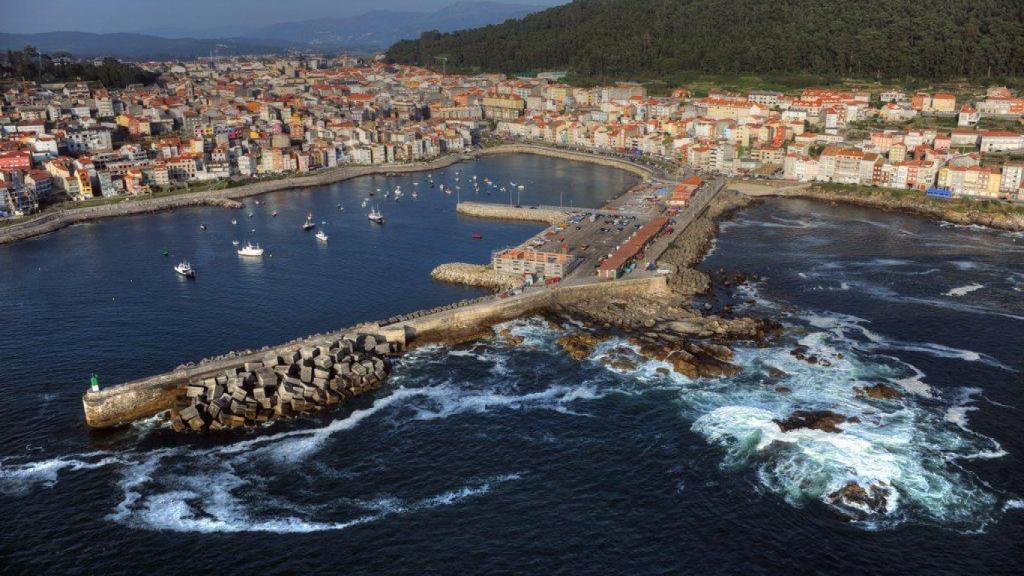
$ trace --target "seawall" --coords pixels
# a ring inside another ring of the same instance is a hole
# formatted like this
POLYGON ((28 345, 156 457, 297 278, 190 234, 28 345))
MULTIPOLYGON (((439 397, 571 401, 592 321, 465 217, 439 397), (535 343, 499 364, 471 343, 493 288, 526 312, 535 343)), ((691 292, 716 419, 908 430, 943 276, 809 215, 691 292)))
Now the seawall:
POLYGON ((518 296, 502 299, 487 297, 456 303, 428 311, 421 311, 389 319, 379 323, 366 323, 325 334, 321 334, 256 351, 229 354, 194 365, 183 366, 174 371, 83 394, 83 407, 87 425, 94 428, 106 428, 152 416, 173 407, 177 394, 189 384, 241 366, 248 362, 257 362, 271 354, 283 354, 302 346, 317 346, 359 332, 381 333, 391 342, 398 342, 404 347, 414 347, 432 343, 453 343, 478 335, 495 324, 539 312, 559 303, 571 303, 578 299, 628 294, 663 294, 668 291, 664 276, 651 277, 610 282, 591 281, 583 284, 533 289, 518 296))

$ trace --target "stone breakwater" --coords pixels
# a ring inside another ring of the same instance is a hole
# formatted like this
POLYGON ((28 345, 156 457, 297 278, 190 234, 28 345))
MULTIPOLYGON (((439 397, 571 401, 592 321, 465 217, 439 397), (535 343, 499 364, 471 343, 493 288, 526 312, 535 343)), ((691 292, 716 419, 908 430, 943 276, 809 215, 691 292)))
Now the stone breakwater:
POLYGON ((1024 211, 1015 210, 1002 202, 959 199, 948 200, 929 198, 923 194, 864 187, 852 189, 837 189, 808 184, 802 185, 780 186, 766 183, 734 182, 733 186, 747 195, 807 199, 848 204, 857 206, 915 214, 960 225, 978 225, 1006 231, 1024 231, 1024 211))
POLYGON ((86 424, 94 428, 107 428, 150 417, 180 405, 180 398, 188 385, 213 379, 215 386, 218 375, 229 379, 229 373, 237 376, 246 371, 246 363, 251 363, 250 368, 275 357, 279 367, 282 359, 294 358, 295 351, 305 347, 317 348, 327 345, 330 352, 332 344, 356 334, 374 334, 403 350, 430 344, 455 344, 474 339, 489 333, 492 325, 551 309, 557 302, 587 298, 595 294, 622 295, 637 293, 663 293, 667 290, 663 276, 558 287, 502 299, 488 296, 390 318, 379 323, 369 323, 327 334, 321 334, 295 340, 281 346, 227 353, 220 356, 181 366, 172 372, 141 379, 96 391, 86 391, 82 397, 86 424))
POLYGON ((502 291, 520 288, 525 284, 522 278, 513 274, 504 273, 493 270, 490 266, 466 263, 448 263, 437 266, 431 273, 431 277, 436 280, 446 282, 485 288, 495 291, 502 291))
POLYGON ((543 207, 533 208, 516 207, 499 204, 476 202, 460 202, 457 207, 457 212, 464 215, 483 218, 543 222, 553 225, 565 224, 567 218, 567 211, 554 208, 543 207))
POLYGON ((327 342, 318 346, 303 346, 287 351, 270 352, 258 361, 249 361, 240 366, 227 368, 221 373, 190 381, 177 398, 169 416, 173 428, 178 431, 202 431, 241 427, 252 427, 276 419, 288 418, 308 412, 326 409, 366 392, 380 387, 391 371, 386 357, 401 352, 401 342, 389 342, 384 335, 363 333, 327 342))

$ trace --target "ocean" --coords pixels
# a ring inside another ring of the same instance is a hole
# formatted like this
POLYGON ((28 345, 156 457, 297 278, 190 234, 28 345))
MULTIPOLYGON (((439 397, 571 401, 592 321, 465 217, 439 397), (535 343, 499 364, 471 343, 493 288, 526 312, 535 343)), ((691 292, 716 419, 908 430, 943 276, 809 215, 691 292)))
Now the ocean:
MULTIPOLYGON (((467 219, 454 215, 454 199, 424 185, 425 175, 356 179, 320 189, 268 194, 253 213, 202 208, 99 222, 0 249, 0 291, 6 303, 0 345, 7 359, 0 412, 0 555, 9 574, 213 572, 399 574, 557 573, 576 574, 1015 574, 1023 541, 1020 389, 1024 335, 1024 240, 1011 234, 942 225, 915 217, 794 200, 773 200, 742 211, 726 223, 702 269, 757 274, 757 281, 717 289, 708 302, 783 321, 786 335, 772 346, 735 345, 741 375, 713 381, 660 373, 658 361, 616 370, 600 361, 630 343, 621 337, 604 343, 585 361, 573 361, 554 341, 577 326, 527 318, 504 325, 524 341, 515 346, 498 337, 455 347, 422 347, 400 359, 387 385, 338 410, 250 432, 196 436, 174 434, 155 418, 115 431, 88 432, 81 419, 80 394, 91 371, 110 383, 159 372, 201 357, 256 346, 481 294, 429 280, 429 270, 443 261, 486 261, 491 250, 528 238, 539 225, 467 219), (892 488, 883 511, 851 521, 827 500, 830 493, 852 481, 892 488), (773 422, 799 409, 827 409, 858 419, 837 433, 803 430, 782 433, 773 422), (358 203, 370 190, 402 188, 407 193, 420 181, 418 200, 379 201, 389 223, 370 227, 358 203), (275 255, 257 264, 238 262, 229 240, 250 230, 275 255), (328 223, 326 248, 297 229, 308 211, 328 223), (855 389, 883 382, 905 393, 898 401, 864 398, 855 389), (177 258, 190 258, 200 273, 195 283, 179 280, 169 268, 177 258), (832 365, 808 364, 789 353, 801 344, 832 365)), ((597 205, 634 183, 633 177, 612 169, 528 156, 503 156, 457 165, 434 174, 436 182, 472 177, 526 183, 524 205, 571 194, 576 205, 597 205)))

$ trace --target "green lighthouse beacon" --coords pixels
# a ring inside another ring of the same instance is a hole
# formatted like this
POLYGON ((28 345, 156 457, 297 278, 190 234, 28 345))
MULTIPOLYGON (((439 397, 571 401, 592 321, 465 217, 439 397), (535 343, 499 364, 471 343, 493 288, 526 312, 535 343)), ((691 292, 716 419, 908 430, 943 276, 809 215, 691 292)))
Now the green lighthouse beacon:
POLYGON ((100 387, 98 375, 92 373, 90 380, 90 390, 97 393, 100 389, 100 387))

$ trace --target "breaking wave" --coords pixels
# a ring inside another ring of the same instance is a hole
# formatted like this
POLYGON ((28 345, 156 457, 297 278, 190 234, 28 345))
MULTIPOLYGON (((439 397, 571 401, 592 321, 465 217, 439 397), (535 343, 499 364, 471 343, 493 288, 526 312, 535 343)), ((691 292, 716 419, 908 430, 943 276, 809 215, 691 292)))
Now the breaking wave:
MULTIPOLYGON (((601 418, 601 404, 613 396, 650 404, 644 410, 672 410, 681 423, 723 450, 722 463, 726 469, 752 470, 759 484, 795 506, 829 501, 828 496, 850 482, 892 487, 882 512, 859 524, 867 529, 886 528, 909 520, 968 530, 980 529, 1005 508, 1005 499, 958 462, 1004 455, 997 442, 971 431, 966 417, 975 394, 967 393, 948 402, 937 397, 918 368, 881 352, 907 350, 1007 369, 998 360, 972 351, 887 338, 868 330, 864 319, 834 314, 807 314, 801 319, 809 329, 798 342, 830 365, 810 364, 793 356, 787 347, 737 347, 733 361, 745 370, 733 378, 693 380, 666 370, 667 365, 642 358, 628 341, 619 337, 600 344, 582 365, 571 362, 555 344, 561 329, 537 318, 497 326, 523 340, 513 347, 499 337, 450 350, 436 345, 415 350, 397 362, 390 386, 370 403, 323 424, 308 422, 294 429, 257 435, 215 447, 180 446, 147 451, 99 452, 25 463, 0 462, 0 484, 6 491, 24 493, 40 486, 55 486, 66 473, 110 467, 118 472, 115 488, 122 496, 106 519, 132 528, 157 531, 298 533, 337 530, 480 499, 530 475, 529 470, 450 475, 441 469, 431 472, 428 484, 388 481, 377 485, 377 474, 403 462, 401 450, 381 448, 362 452, 356 462, 327 465, 319 458, 366 436, 395 439, 400 444, 431 429, 465 426, 466 417, 483 415, 501 424, 510 412, 532 412, 540 418, 601 418), (783 432, 776 422, 801 409, 831 410, 850 418, 837 433, 800 429, 783 432), (293 492, 292 484, 313 488, 327 481, 336 486, 373 486, 374 492, 338 490, 317 499, 293 492), (857 391, 881 381, 913 394, 891 402, 872 399, 857 391), (633 364, 603 365, 607 356, 626 350, 633 364), (558 376, 571 366, 572 379, 558 376)), ((474 433, 487 434, 487 428, 474 424, 474 433)))

